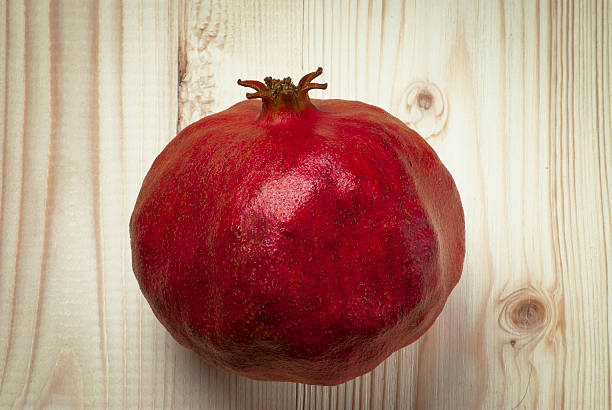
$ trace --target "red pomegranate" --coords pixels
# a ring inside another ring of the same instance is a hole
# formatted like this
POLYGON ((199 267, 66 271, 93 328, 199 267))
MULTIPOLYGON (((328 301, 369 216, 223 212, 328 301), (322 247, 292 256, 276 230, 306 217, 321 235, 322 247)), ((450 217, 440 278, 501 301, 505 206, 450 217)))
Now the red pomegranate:
POLYGON ((309 99, 308 90, 327 88, 311 81, 323 72, 320 68, 293 85, 291 79, 237 82, 255 90, 243 101, 222 112, 205 117, 180 132, 157 157, 143 183, 130 222, 133 269, 141 289, 156 316, 176 340, 218 368, 255 379, 335 385, 368 372, 395 351, 415 341, 434 323, 461 274, 464 255, 464 219, 460 198, 452 177, 429 145, 417 133, 383 110, 358 101, 309 99))

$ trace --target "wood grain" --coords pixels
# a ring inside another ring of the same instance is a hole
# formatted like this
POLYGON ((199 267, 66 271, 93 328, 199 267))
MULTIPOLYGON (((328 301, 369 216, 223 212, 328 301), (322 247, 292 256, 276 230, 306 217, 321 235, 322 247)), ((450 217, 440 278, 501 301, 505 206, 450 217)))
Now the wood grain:
POLYGON ((163 346, 166 339, 149 312, 144 310, 130 267, 127 219, 141 180, 155 152, 162 148, 176 128, 176 67, 178 43, 176 5, 159 2, 148 6, 135 2, 3 1, 3 39, 2 43, 4 90, 3 126, 0 302, 3 307, 0 322, 0 407, 92 408, 146 405, 164 393, 155 391, 157 379, 140 375, 154 373, 149 369, 153 353, 157 345, 163 346))
POLYGON ((610 362, 612 271, 612 120, 611 97, 612 4, 608 0, 487 2, 483 1, 247 0, 122 0, 100 1, 52 0, 48 2, 5 0, 0 3, 0 313, 0 408, 155 408, 343 410, 388 409, 612 409, 610 362), (176 343, 153 316, 131 272, 128 220, 143 177, 158 152, 185 124, 242 100, 246 90, 236 85, 236 79, 260 79, 267 75, 297 77, 322 65, 329 88, 315 97, 357 99, 385 108, 425 136, 457 180, 467 219, 467 254, 463 278, 434 327, 416 343, 394 354, 371 373, 336 387, 257 382, 212 369, 176 343))

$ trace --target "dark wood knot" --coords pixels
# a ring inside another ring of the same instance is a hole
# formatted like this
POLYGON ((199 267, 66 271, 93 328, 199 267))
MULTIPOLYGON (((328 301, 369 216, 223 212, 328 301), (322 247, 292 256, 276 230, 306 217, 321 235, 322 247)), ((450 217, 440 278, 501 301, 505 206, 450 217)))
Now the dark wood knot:
POLYGON ((554 308, 554 303, 549 293, 542 289, 537 289, 531 286, 527 286, 516 290, 500 300, 499 305, 501 309, 499 316, 498 322, 500 326, 506 333, 509 336, 507 341, 513 349, 519 350, 528 345, 534 345, 549 333, 554 326, 557 314, 554 308))
POLYGON ((409 85, 404 92, 401 99, 398 115, 407 125, 415 130, 423 137, 427 139, 439 134, 444 128, 446 124, 448 111, 447 102, 446 98, 438 86, 432 82, 424 81, 418 81, 409 85))

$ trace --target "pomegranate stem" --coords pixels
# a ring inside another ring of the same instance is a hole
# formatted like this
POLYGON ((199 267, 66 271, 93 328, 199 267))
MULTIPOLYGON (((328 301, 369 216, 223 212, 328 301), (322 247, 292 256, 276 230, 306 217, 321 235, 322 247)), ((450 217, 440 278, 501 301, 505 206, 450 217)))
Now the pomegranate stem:
POLYGON ((307 108, 312 106, 307 92, 313 89, 327 89, 327 83, 313 83, 312 80, 322 74, 322 68, 320 67, 315 71, 304 75, 300 80, 296 87, 289 76, 283 79, 275 79, 271 77, 265 77, 264 83, 254 80, 238 80, 239 85, 254 89, 257 92, 245 94, 247 99, 261 98, 263 102, 263 114, 275 116, 279 111, 287 111, 298 112, 303 111, 307 108))

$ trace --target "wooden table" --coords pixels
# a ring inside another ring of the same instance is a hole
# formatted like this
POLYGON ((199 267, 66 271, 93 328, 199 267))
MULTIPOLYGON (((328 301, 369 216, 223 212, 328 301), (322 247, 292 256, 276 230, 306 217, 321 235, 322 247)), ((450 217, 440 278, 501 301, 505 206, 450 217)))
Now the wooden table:
POLYGON ((100 408, 309 409, 611 409, 610 357, 612 277, 612 123, 611 94, 612 2, 606 0, 564 1, 494 1, 236 0, 139 0, 72 1, 2 0, 0 7, 0 182, 0 407, 100 408), (212 369, 174 342, 152 314, 131 272, 128 221, 142 179, 158 152, 185 124, 244 99, 245 89, 236 85, 236 78, 260 79, 267 75, 298 77, 322 65, 329 90, 312 92, 314 98, 360 99, 392 112, 426 137, 454 176, 462 197, 467 219, 467 253, 463 277, 434 327, 418 342, 393 355, 370 374, 333 388, 256 382, 212 369))

